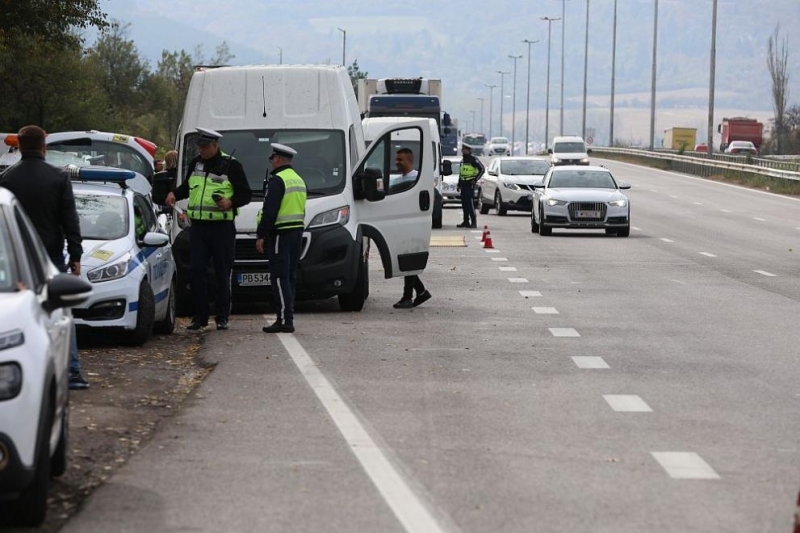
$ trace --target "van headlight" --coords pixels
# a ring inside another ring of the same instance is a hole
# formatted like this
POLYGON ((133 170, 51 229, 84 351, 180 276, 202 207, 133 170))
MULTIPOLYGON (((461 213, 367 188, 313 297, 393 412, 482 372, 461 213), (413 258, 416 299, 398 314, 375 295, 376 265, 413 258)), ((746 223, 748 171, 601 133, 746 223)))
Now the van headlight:
POLYGON ((12 399, 18 395, 22 387, 22 370, 18 364, 13 362, 0 365, 0 401, 12 399))
POLYGON ((579 161, 584 164, 589 164, 590 161, 588 157, 587 158, 583 158, 579 161))
POLYGON ((611 206, 619 207, 623 207, 627 206, 627 200, 625 199, 618 199, 607 203, 611 206))
POLYGON ((560 162, 560 159, 556 157, 552 157, 551 162, 551 163, 555 164, 560 162))
POLYGON ((86 274, 89 281, 94 283, 103 282, 119 279, 125 276, 128 271, 130 260, 130 255, 126 255, 122 259, 111 264, 100 267, 90 271, 86 274))
POLYGON ((349 222, 350 210, 350 206, 344 206, 339 208, 324 212, 317 215, 313 218, 309 225, 309 229, 322 227, 339 224, 339 225, 344 226, 349 222))

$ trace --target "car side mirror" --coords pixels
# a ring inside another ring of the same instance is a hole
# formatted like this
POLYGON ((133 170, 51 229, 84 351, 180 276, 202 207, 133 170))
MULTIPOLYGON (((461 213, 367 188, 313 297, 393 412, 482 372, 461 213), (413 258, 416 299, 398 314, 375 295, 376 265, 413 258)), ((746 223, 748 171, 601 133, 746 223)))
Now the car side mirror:
POLYGON ((588 148, 586 152, 587 154, 587 155, 592 153, 592 149, 590 148, 588 148))
POLYGON ((452 162, 448 160, 444 160, 443 162, 442 160, 442 175, 444 176, 448 176, 452 175, 452 162))
POLYGON ((548 149, 547 152, 549 154, 553 154, 553 150, 552 149, 548 149))
POLYGON ((149 232, 144 235, 142 241, 146 246, 155 247, 162 247, 169 243, 169 236, 165 234, 156 232, 149 232))
POLYGON ((443 115, 443 122, 445 126, 449 126, 453 123, 452 122, 451 118, 448 112, 447 114, 446 111, 443 115))
POLYGON ((530 185, 535 189, 543 189, 545 188, 545 184, 542 182, 537 182, 530 185))
POLYGON ((487 174, 493 176, 497 176, 498 174, 496 170, 489 170, 488 169, 487 174))
POLYGON ((365 199, 371 202, 379 201, 384 199, 386 195, 385 187, 382 173, 379 169, 373 168, 366 168, 355 175, 354 192, 356 199, 365 199))
POLYGON ((93 289, 90 283, 75 275, 63 273, 57 275, 47 282, 47 299, 42 306, 49 314, 56 309, 78 305, 86 301, 92 294, 93 289))
POLYGON ((619 187, 619 189, 623 189, 628 190, 626 189, 631 189, 631 184, 624 182, 620 182, 619 187))

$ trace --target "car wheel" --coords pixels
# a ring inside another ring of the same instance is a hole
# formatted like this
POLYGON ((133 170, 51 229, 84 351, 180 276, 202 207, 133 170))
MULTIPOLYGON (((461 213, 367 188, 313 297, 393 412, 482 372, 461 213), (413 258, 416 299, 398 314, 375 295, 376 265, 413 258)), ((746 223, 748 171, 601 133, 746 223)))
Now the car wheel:
POLYGON ((480 214, 484 215, 488 214, 490 206, 486 204, 483 198, 482 191, 482 189, 479 193, 478 197, 478 201, 480 208, 480 214))
POLYGON ((622 237, 629 237, 630 233, 630 225, 617 229, 617 236, 622 237))
POLYGON ((539 224, 536 222, 534 212, 532 209, 531 216, 531 232, 534 233, 538 233, 539 229, 539 224))
POLYGON ((507 212, 507 207, 503 204, 499 189, 495 194, 494 205, 497 215, 502 216, 506 216, 507 212))
POLYGON ((69 416, 69 403, 68 399, 63 409, 60 435, 57 447, 51 459, 50 473, 52 477, 60 477, 66 472, 68 460, 67 458, 68 454, 69 416))
POLYGON ((39 427, 36 449, 33 478, 30 484, 22 491, 16 504, 17 508, 14 521, 23 526, 32 527, 40 525, 46 516, 48 491, 50 482, 50 468, 49 439, 53 418, 53 410, 52 399, 48 395, 44 400, 47 404, 43 411, 43 419, 39 427))
POLYGON ((138 346, 145 344, 150 337, 153 331, 155 312, 155 301, 152 289, 146 279, 140 285, 138 305, 136 325, 135 329, 128 333, 127 342, 129 345, 138 346))
POLYGON ((552 235, 552 228, 545 225, 545 220, 543 210, 540 210, 539 235, 544 236, 548 236, 552 235))
POLYGON ((337 295, 340 307, 343 311, 352 312, 358 312, 362 311, 367 297, 369 293, 368 259, 364 259, 360 261, 355 285, 353 289, 350 293, 337 295))
POLYGON ((176 284, 174 278, 170 285, 166 313, 164 320, 156 323, 154 329, 157 333, 169 335, 173 333, 175 326, 177 312, 176 303, 175 288, 176 284))

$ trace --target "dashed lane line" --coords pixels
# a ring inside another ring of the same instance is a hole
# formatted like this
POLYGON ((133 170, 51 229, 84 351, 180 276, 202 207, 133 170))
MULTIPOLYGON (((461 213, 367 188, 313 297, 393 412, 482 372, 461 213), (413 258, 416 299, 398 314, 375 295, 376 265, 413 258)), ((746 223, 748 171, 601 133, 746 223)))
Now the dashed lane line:
POLYGON ((485 247, 484 251, 487 253, 500 253, 500 250, 495 249, 491 248, 492 249, 486 249, 485 247))
POLYGON ((777 277, 777 275, 776 274, 761 270, 755 270, 753 271, 764 276, 771 277, 777 277))
POLYGON ((720 477, 697 453, 691 452, 650 452, 653 456, 666 471, 671 478, 676 479, 719 479, 720 477))
POLYGON ((503 272, 516 272, 518 268, 514 267, 499 267, 499 270, 503 272))
POLYGON ((768 220, 760 217, 753 217, 754 220, 762 222, 766 222, 768 220))
POLYGON ((494 257, 490 260, 497 262, 508 262, 508 260, 507 258, 499 257, 494 257))
POLYGON ((711 253, 707 252, 698 252, 698 254, 703 255, 707 257, 713 258, 717 257, 717 256, 711 253))
POLYGON ((551 334, 555 337, 580 337, 580 334, 573 328, 548 328, 551 334))
POLYGON ((359 421, 357 417, 344 401, 300 344, 294 335, 281 333, 277 335, 299 370, 329 414, 355 456, 406 531, 410 533, 421 532, 444 533, 444 529, 437 521, 429 509, 411 488, 402 475, 389 460, 359 421))
POLYGON ((660 238, 660 240, 666 243, 673 243, 676 241, 666 238, 660 238))
POLYGON ((520 295, 525 298, 536 297, 541 297, 542 293, 539 291, 519 291, 520 295))
POLYGON ((603 395, 603 397, 613 410, 617 412, 652 412, 652 410, 648 404, 640 397, 636 395, 603 395))
POLYGON ((537 314, 559 314, 559 313, 556 308, 552 307, 532 307, 532 310, 537 314))
POLYGON ((508 278, 509 282, 514 283, 529 283, 528 279, 524 278, 508 278))
POLYGON ((585 369, 609 369, 610 367, 604 360, 602 357, 596 356, 573 356, 572 358, 578 368, 585 369))

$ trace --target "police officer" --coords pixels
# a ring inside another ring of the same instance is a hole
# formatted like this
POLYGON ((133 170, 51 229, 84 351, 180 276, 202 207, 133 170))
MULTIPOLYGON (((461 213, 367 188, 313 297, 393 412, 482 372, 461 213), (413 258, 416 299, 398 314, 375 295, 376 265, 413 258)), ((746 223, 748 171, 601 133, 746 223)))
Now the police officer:
POLYGON ((306 187, 304 181, 291 166, 292 161, 297 152, 289 146, 273 143, 270 159, 272 170, 268 179, 265 183, 265 196, 263 208, 257 230, 256 250, 260 253, 267 252, 269 263, 272 293, 277 315, 276 322, 261 329, 267 333, 294 332, 294 304, 296 288, 296 273, 300 255, 306 203, 306 187))
POLYGON ((481 162, 475 157, 471 155, 471 146, 462 143, 462 161, 460 167, 458 187, 460 191, 463 215, 463 223, 456 226, 462 228, 477 228, 477 220, 474 205, 474 188, 477 181, 483 174, 485 169, 481 162))
POLYGON ((192 224, 190 229, 191 283, 195 313, 188 330, 193 331, 202 330, 208 325, 209 311, 206 271, 209 259, 213 260, 216 286, 215 305, 216 309, 215 316, 217 330, 227 330, 231 304, 231 273, 234 257, 236 231, 234 221, 238 208, 250 203, 252 193, 242 166, 237 160, 221 151, 219 145, 220 133, 206 128, 196 128, 198 134, 197 143, 199 155, 190 161, 185 181, 178 187, 167 195, 166 204, 172 208, 177 200, 189 198, 187 214, 192 224))

